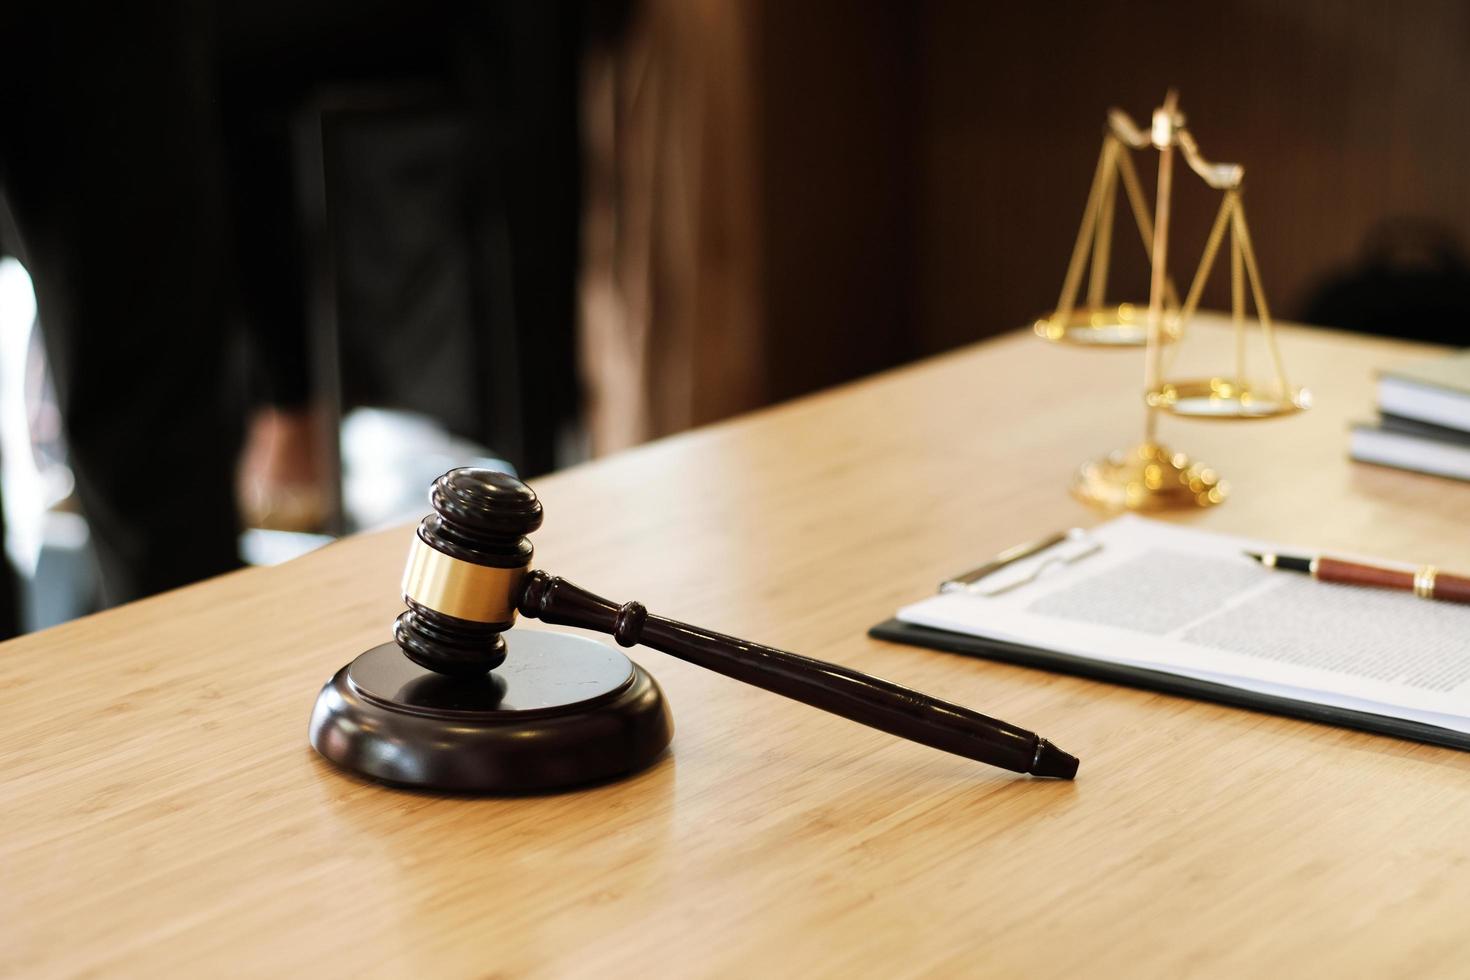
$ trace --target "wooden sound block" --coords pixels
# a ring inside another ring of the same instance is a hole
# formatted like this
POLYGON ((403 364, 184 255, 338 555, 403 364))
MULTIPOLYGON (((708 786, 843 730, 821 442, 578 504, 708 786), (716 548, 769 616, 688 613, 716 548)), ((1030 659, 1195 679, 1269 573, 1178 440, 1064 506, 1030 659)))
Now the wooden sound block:
POLYGON ((441 675, 407 660, 396 643, 388 642, 367 651, 337 672, 320 692, 310 721, 309 742, 324 758, 360 776, 391 785, 428 790, 490 794, 545 791, 604 780, 638 771, 653 762, 671 742, 672 726, 663 693, 649 674, 618 651, 586 638, 558 633, 519 630, 505 634, 506 660, 494 671, 474 679, 441 675))

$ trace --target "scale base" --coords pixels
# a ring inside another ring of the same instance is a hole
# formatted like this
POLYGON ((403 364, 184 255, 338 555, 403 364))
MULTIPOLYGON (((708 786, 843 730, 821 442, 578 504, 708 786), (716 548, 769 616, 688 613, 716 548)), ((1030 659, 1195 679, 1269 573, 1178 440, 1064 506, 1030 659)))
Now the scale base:
POLYGON ((671 742, 672 726, 663 693, 650 675, 620 652, 595 641, 568 634, 516 630, 503 635, 508 650, 505 664, 481 678, 449 678, 413 664, 392 641, 370 649, 337 672, 320 692, 310 721, 309 742, 324 758, 357 775, 390 785, 425 790, 486 794, 542 792, 602 781, 635 772, 651 764, 671 742))
POLYGON ((1154 511, 1211 507, 1224 501, 1228 492, 1227 486, 1212 469, 1158 444, 1145 442, 1125 451, 1117 451, 1104 458, 1088 462, 1079 469, 1073 483, 1072 493, 1084 502, 1108 510, 1154 511))

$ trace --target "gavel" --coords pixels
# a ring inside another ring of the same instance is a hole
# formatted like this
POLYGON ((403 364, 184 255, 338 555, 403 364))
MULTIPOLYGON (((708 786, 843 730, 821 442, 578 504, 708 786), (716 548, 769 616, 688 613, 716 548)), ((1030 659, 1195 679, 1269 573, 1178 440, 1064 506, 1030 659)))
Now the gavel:
MULTIPOLYGON (((405 610, 394 623, 393 638, 402 655, 429 675, 412 678, 385 660, 388 644, 364 654, 324 688, 313 717, 312 742, 329 759, 385 781, 456 788, 524 788, 525 759, 510 765, 471 766, 472 771, 492 773, 475 779, 414 779, 414 768, 386 776, 363 763, 373 752, 350 744, 358 729, 380 727, 381 718, 362 714, 396 710, 423 719, 438 714, 459 725, 471 719, 491 732, 488 739, 463 751, 495 754, 504 745, 523 751, 514 738, 495 735, 506 725, 529 741, 521 722, 557 727, 543 712, 569 722, 611 710, 595 697, 557 705, 516 704, 508 715, 495 676, 510 668, 506 638, 518 614, 550 624, 582 628, 611 636, 622 648, 640 644, 724 675, 897 736, 981 762, 1040 777, 1074 778, 1079 761, 1030 731, 855 670, 653 615, 639 602, 615 603, 540 570, 531 570, 533 548, 526 536, 542 526, 542 505, 531 488, 508 473, 460 467, 436 479, 429 494, 433 511, 417 527, 403 579, 405 610), (334 716, 353 715, 333 731, 334 716), (430 703, 420 695, 425 689, 436 693, 430 703)), ((539 676, 575 680, 577 657, 560 661, 561 644, 536 651, 539 676)), ((641 719, 664 713, 657 685, 649 679, 639 696, 641 719)), ((398 741, 442 736, 447 725, 398 730, 398 741)), ((633 755, 644 765, 657 738, 655 721, 644 721, 650 733, 633 755)), ((586 771, 575 763, 554 766, 571 782, 586 771)), ((600 644, 563 634, 560 642, 600 644)), ((596 739, 591 727, 569 739, 596 739)), ((590 771, 599 777, 617 774, 603 771, 612 761, 590 771)), ((537 789, 560 781, 532 780, 537 789)), ((634 682, 643 671, 628 662, 634 682)))

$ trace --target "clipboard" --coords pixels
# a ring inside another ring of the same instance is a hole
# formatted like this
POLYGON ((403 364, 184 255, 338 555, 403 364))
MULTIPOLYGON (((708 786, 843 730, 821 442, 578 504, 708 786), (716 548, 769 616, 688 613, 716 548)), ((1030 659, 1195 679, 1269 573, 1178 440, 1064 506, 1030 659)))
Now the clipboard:
MULTIPOLYGON (((1077 676, 1162 693, 1451 748, 1470 751, 1470 734, 1426 723, 1244 689, 1190 677, 999 640, 906 623, 893 617, 870 628, 867 635, 876 639, 938 651, 974 656, 1009 664, 1077 676)), ((976 569, 941 583, 940 592, 974 588, 993 573, 1077 535, 1076 529, 1059 532, 1035 542, 1010 549, 976 569)))

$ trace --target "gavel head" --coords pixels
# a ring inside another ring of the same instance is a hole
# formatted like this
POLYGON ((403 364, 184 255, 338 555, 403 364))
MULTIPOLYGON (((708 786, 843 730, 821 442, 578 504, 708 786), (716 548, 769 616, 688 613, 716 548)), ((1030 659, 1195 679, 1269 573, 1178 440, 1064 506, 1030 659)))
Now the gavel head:
POLYGON ((514 625, 518 601, 534 550, 525 536, 542 525, 542 507, 534 492, 514 476, 490 470, 459 467, 436 479, 431 490, 432 513, 419 523, 401 586, 407 609, 395 622, 394 639, 409 659, 430 670, 452 676, 482 676, 505 659, 505 643, 499 634, 514 625))

